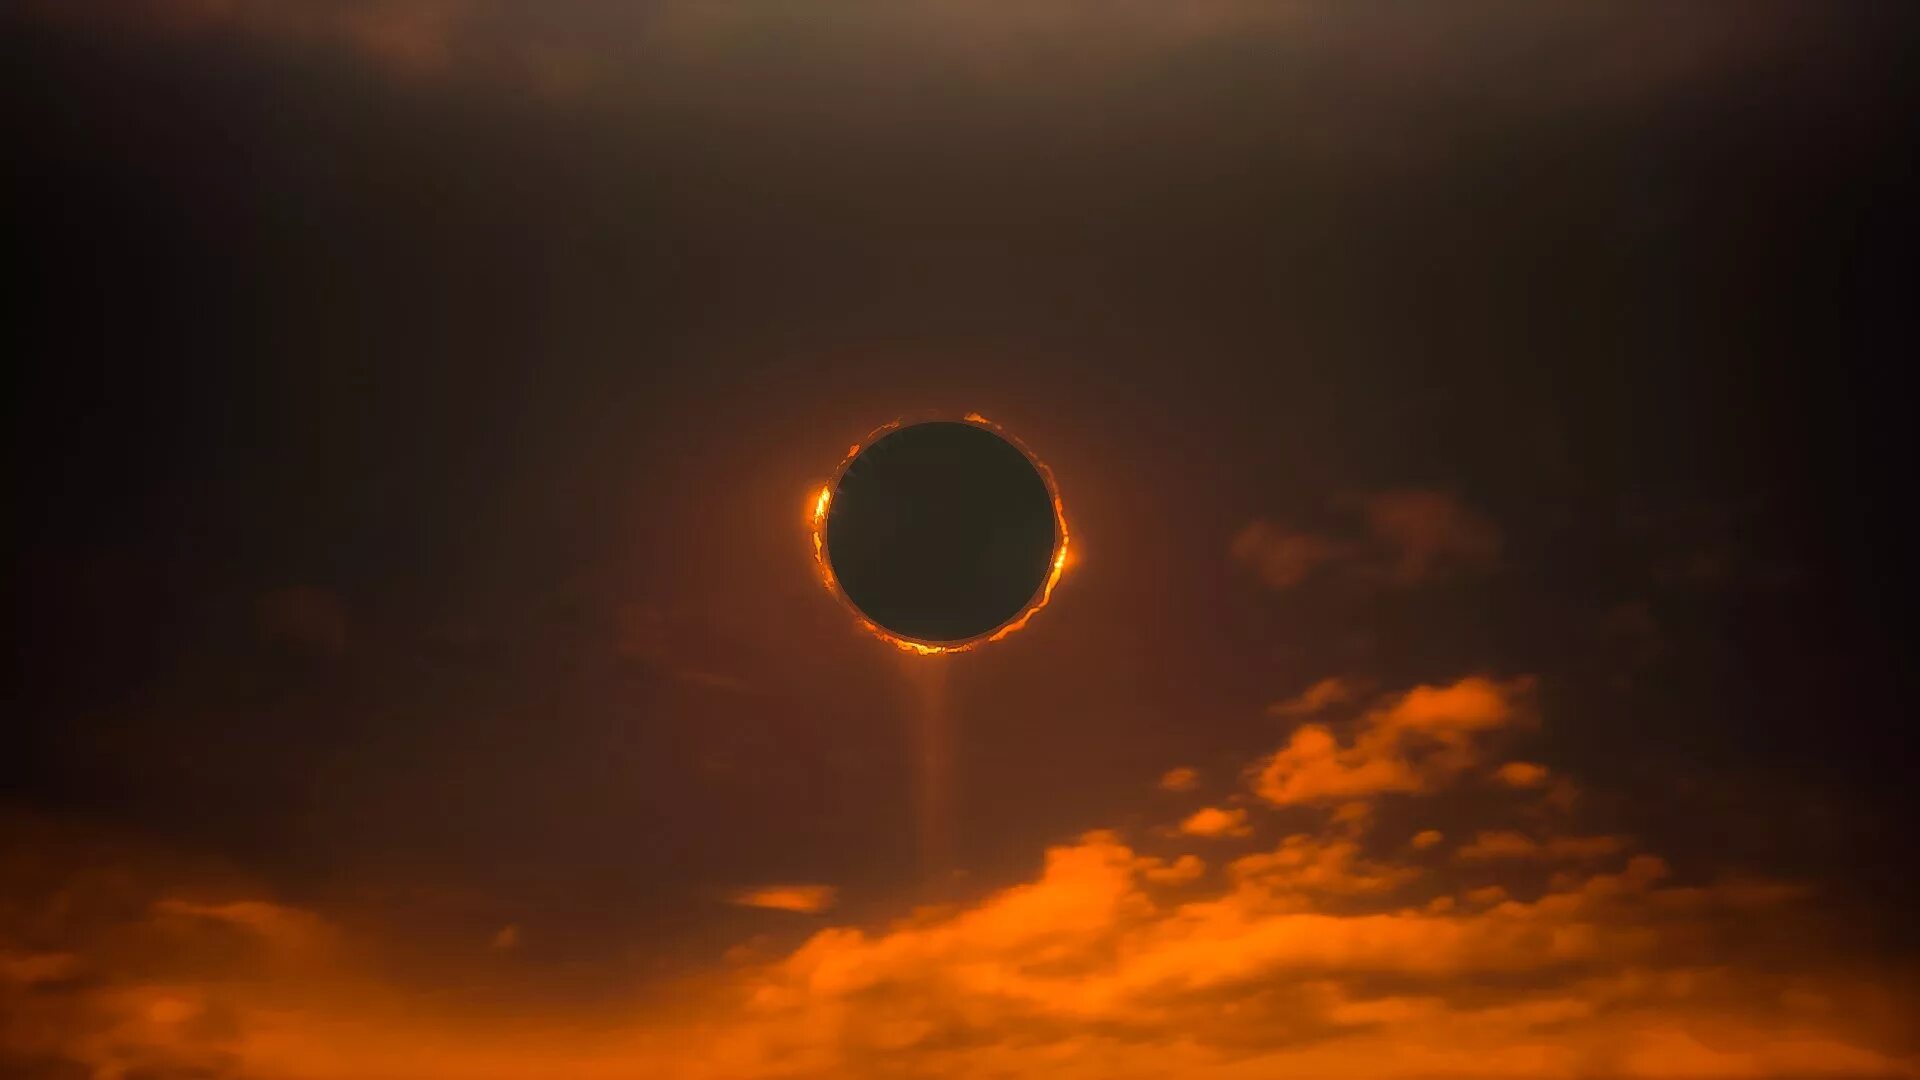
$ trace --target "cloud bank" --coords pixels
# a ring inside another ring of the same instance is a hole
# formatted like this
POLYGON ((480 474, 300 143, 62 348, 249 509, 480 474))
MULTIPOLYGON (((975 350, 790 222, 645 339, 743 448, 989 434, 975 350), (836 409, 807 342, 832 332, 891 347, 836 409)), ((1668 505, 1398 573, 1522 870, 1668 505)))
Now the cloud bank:
MULTIPOLYGON (((1505 801, 1453 852, 1439 830, 1386 835, 1376 813, 1394 803, 1437 806, 1478 775, 1490 741, 1531 721, 1533 680, 1479 675, 1390 694, 1362 707, 1344 740, 1317 717, 1247 772, 1252 809, 1201 807, 1140 841, 1100 828, 1048 847, 1032 878, 955 906, 905 910, 890 923, 826 926, 788 950, 737 950, 661 1004, 569 1012, 548 1001, 513 1001, 511 1023, 444 1008, 387 974, 382 943, 319 912, 210 884, 157 858, 91 850, 48 833, 14 832, 0 940, 0 1059, 18 1076, 331 1078, 604 1076, 735 1077, 1760 1077, 1920 1075, 1899 980, 1822 954, 1810 894, 1789 882, 1688 878, 1620 836, 1526 832, 1511 822, 1532 795, 1497 782, 1478 787, 1505 801), (1180 849, 1189 842, 1236 848, 1219 859, 1180 849)), ((752 888, 731 898, 750 907, 819 914, 836 898, 832 886, 752 888)), ((474 949, 504 961, 521 940, 516 926, 474 949)))

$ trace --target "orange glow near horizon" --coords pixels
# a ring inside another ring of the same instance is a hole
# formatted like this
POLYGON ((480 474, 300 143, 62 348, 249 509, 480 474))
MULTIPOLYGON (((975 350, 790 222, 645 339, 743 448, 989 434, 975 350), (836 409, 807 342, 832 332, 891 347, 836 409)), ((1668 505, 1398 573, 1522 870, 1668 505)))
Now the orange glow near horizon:
POLYGON ((834 575, 825 540, 825 526, 834 491, 848 466, 866 447, 907 423, 900 418, 884 424, 850 447, 828 483, 816 490, 810 500, 809 528, 815 564, 823 585, 850 611, 863 630, 904 652, 928 657, 970 651, 988 643, 997 642, 1026 627, 1035 613, 1047 606, 1069 562, 1069 534, 1062 497, 1050 468, 1020 439, 978 412, 968 412, 961 418, 964 422, 988 428, 1021 451, 1040 474, 1053 504, 1056 534, 1050 572, 1031 600, 1009 620, 989 632, 956 642, 929 642, 895 634, 878 625, 857 608, 845 594, 834 575))

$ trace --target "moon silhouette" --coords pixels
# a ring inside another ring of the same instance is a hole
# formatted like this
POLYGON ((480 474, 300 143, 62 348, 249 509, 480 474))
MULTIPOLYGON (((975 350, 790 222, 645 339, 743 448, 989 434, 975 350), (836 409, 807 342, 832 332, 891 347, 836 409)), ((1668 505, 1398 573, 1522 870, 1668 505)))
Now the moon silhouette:
POLYGON ((1064 561, 1065 534, 1057 497, 1044 470, 1027 452, 978 417, 963 421, 930 421, 891 428, 857 450, 822 496, 815 524, 817 549, 830 580, 849 604, 881 634, 918 651, 949 651, 997 635, 1042 603, 1064 561))

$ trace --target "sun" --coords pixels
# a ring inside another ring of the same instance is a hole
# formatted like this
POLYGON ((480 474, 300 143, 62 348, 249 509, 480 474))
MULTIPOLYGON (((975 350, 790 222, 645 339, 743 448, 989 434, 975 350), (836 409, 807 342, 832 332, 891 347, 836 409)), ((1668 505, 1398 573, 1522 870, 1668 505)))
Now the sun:
MULTIPOLYGON (((1025 443, 997 423, 974 411, 960 416, 959 421, 989 430, 1024 454, 1044 483, 1053 509, 1055 539, 1047 574, 1028 602, 1012 616, 989 631, 957 641, 928 641, 893 633, 866 616, 847 596, 834 574, 826 540, 826 524, 833 496, 847 467, 871 444, 908 423, 899 418, 879 427, 849 447, 830 480, 813 491, 807 502, 807 521, 813 561, 822 585, 842 604, 864 631, 905 653, 922 656, 939 656, 971 651, 1006 638, 1026 627, 1036 613, 1047 606, 1068 565, 1070 537, 1063 500, 1051 469, 1025 443)), ((952 417, 924 417, 913 421, 948 419, 952 417)))

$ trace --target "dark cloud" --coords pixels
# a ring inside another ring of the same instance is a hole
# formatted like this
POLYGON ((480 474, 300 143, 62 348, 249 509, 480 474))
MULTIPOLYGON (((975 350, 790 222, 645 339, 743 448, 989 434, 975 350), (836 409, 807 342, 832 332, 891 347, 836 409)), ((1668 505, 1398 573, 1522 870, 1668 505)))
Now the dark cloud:
POLYGON ((1457 573, 1486 571, 1497 564, 1502 542, 1498 528, 1445 492, 1406 489, 1387 491, 1345 499, 1361 519, 1357 527, 1337 536, 1292 530, 1262 519, 1248 525, 1233 536, 1230 554, 1269 588, 1281 590, 1300 585, 1317 572, 1330 568, 1395 587, 1412 587, 1457 573))

